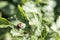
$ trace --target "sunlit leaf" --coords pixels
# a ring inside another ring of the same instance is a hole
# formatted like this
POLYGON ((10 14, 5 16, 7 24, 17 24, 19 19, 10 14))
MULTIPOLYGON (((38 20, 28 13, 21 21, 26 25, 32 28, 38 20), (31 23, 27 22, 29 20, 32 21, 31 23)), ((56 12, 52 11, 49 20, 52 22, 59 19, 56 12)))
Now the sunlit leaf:
POLYGON ((6 1, 0 1, 0 8, 2 8, 8 5, 8 2, 6 1))

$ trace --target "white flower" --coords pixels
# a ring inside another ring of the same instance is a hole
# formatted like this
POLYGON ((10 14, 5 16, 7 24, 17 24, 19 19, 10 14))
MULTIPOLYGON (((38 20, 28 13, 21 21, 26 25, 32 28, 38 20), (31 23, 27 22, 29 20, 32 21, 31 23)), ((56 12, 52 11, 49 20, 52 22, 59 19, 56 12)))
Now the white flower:
POLYGON ((34 36, 40 36, 41 34, 41 30, 38 28, 37 28, 34 34, 36 35, 34 36))
POLYGON ((56 2, 52 0, 49 0, 48 3, 48 5, 52 7, 53 9, 56 5, 56 2))
POLYGON ((38 20, 34 19, 33 19, 28 23, 31 25, 37 25, 39 23, 38 20))
POLYGON ((53 23, 51 27, 52 30, 56 32, 57 32, 57 28, 56 23, 53 23))
POLYGON ((51 27, 52 30, 58 33, 59 37, 60 35, 60 16, 59 16, 55 24, 54 22, 51 27))
MULTIPOLYGON (((60 36, 60 16, 59 16, 55 24, 54 22, 51 27, 51 29, 55 32, 60 36)), ((52 38, 52 39, 49 40, 56 40, 52 38)))
POLYGON ((26 4, 22 6, 23 10, 26 12, 32 12, 39 13, 36 11, 38 11, 34 3, 32 1, 30 2, 24 3, 26 4))
POLYGON ((11 34, 14 36, 19 36, 21 34, 15 30, 11 30, 11 34))
POLYGON ((50 38, 50 40, 55 40, 55 38, 50 38))
POLYGON ((60 16, 59 16, 56 23, 58 29, 59 27, 60 29, 60 16))
POLYGON ((44 6, 43 9, 44 12, 52 12, 53 10, 53 8, 51 6, 47 5, 48 6, 44 6))

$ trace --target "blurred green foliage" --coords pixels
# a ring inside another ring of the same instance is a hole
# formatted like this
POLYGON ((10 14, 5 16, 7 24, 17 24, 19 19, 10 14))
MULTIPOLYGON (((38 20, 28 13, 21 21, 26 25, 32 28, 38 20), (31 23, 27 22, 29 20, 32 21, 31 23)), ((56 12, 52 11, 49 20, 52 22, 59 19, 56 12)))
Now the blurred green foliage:
POLYGON ((0 40, 60 40, 60 0, 0 0, 0 40))

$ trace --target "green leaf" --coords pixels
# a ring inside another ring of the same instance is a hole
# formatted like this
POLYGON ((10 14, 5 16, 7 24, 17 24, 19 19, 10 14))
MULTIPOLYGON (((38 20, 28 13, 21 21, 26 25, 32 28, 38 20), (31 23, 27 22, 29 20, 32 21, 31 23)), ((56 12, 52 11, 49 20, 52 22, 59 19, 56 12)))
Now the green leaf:
POLYGON ((23 4, 27 2, 29 0, 21 0, 19 1, 23 4))
POLYGON ((18 10, 19 8, 20 13, 16 13, 16 15, 17 19, 26 24, 26 28, 25 29, 28 33, 32 34, 32 29, 30 24, 29 26, 29 21, 27 17, 22 8, 19 4, 18 6, 18 10))
POLYGON ((8 31, 5 35, 5 36, 4 40, 12 40, 12 37, 10 33, 8 31))
POLYGON ((9 25, 10 24, 8 20, 4 18, 0 18, 0 25, 4 24, 5 25, 9 25))
POLYGON ((11 27, 12 29, 13 24, 6 19, 4 18, 0 18, 0 28, 1 28, 11 27))
POLYGON ((31 34, 30 38, 27 39, 30 40, 38 40, 38 38, 36 36, 32 35, 31 34))
POLYGON ((26 16, 21 6, 19 5, 18 4, 18 8, 19 10, 21 15, 25 17, 26 17, 26 16))
POLYGON ((2 8, 8 5, 8 2, 6 1, 0 1, 0 8, 2 8))
POLYGON ((18 6, 18 11, 19 9, 20 13, 16 13, 16 15, 17 19, 24 23, 28 22, 27 17, 22 8, 19 4, 18 6))
POLYGON ((0 11, 0 17, 2 17, 2 13, 0 11))

